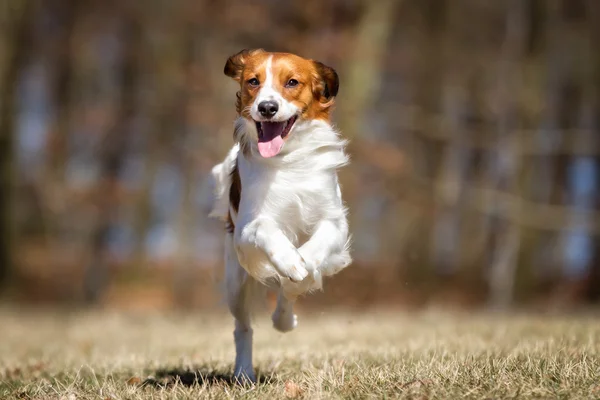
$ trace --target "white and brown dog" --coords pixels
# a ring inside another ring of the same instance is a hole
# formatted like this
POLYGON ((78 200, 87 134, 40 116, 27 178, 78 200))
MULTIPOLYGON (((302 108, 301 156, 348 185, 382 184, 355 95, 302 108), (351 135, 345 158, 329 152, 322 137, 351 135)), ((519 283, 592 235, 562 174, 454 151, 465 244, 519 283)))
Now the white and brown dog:
POLYGON ((223 162, 212 169, 216 192, 216 202, 211 214, 228 222, 225 243, 226 285, 229 309, 235 318, 234 336, 236 351, 235 378, 255 381, 252 360, 252 329, 250 323, 252 308, 265 294, 267 286, 279 290, 277 305, 272 317, 274 327, 283 332, 294 329, 298 321, 292 307, 298 295, 321 288, 323 276, 333 275, 350 264, 348 224, 336 170, 349 162, 344 150, 346 143, 331 125, 330 116, 339 84, 337 72, 322 63, 286 53, 272 53, 260 50, 243 50, 226 61, 224 73, 240 83, 236 106, 238 116, 234 125, 235 144, 223 162))

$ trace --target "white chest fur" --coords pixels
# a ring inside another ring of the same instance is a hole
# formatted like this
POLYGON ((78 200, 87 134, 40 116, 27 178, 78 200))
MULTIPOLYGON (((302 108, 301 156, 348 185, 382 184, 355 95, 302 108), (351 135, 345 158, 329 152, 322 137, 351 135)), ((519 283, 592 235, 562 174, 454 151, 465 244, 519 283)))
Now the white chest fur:
POLYGON ((304 168, 291 167, 279 169, 270 164, 252 162, 240 154, 238 162, 242 187, 242 195, 238 214, 235 223, 241 229, 256 218, 268 218, 275 222, 295 246, 301 246, 311 234, 319 222, 324 219, 335 219, 343 217, 343 206, 335 170, 316 170, 308 167, 304 168))
POLYGON ((348 246, 348 227, 336 170, 348 162, 344 149, 345 143, 327 123, 313 122, 295 128, 295 138, 286 143, 286 151, 281 157, 264 159, 251 149, 247 153, 237 153, 237 162, 241 185, 241 196, 238 212, 231 215, 235 226, 234 237, 235 248, 241 265, 255 278, 261 280, 274 276, 288 278, 293 282, 307 281, 306 277, 312 277, 318 287, 321 275, 334 274, 349 263, 348 246))

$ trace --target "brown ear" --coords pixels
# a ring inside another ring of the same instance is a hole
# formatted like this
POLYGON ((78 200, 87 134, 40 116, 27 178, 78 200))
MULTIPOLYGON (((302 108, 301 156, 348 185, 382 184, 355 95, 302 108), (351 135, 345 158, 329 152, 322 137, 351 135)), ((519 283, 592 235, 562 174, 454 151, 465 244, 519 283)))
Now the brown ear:
POLYGON ((332 68, 322 63, 317 61, 313 61, 318 72, 323 85, 323 89, 322 94, 326 99, 329 99, 336 96, 338 92, 339 86, 339 80, 337 72, 332 68))
POLYGON ((264 52, 264 50, 260 49, 251 50, 245 49, 230 57, 229 57, 225 65, 224 70, 224 74, 232 78, 237 81, 239 81, 241 77, 242 71, 247 60, 252 56, 259 53, 264 52))

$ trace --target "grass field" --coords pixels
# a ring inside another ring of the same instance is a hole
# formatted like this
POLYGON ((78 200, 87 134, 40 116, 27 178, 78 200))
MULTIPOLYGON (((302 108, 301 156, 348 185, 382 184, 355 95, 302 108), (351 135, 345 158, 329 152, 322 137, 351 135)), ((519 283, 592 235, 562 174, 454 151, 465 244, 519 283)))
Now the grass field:
POLYGON ((293 333, 281 334, 273 330, 266 315, 256 320, 254 359, 263 382, 255 386, 241 387, 230 383, 233 357, 232 324, 225 311, 220 315, 148 315, 102 312, 69 314, 48 312, 25 313, 7 309, 0 311, 0 398, 81 399, 243 398, 248 399, 293 398, 317 399, 348 398, 600 398, 600 322, 589 316, 513 316, 453 314, 426 312, 416 314, 384 312, 359 313, 327 312, 310 316, 300 313, 300 325, 293 333))

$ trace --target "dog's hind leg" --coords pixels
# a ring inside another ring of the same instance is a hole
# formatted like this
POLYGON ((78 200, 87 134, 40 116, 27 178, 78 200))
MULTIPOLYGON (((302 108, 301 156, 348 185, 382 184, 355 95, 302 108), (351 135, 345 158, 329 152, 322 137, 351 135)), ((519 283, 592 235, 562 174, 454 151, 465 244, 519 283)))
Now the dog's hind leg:
POLYGON ((293 306, 295 301, 295 297, 290 296, 286 297, 283 292, 283 289, 280 289, 278 296, 276 308, 272 315, 272 319, 274 328, 281 332, 287 332, 293 330, 297 325, 297 317, 294 313, 293 306))
POLYGON ((256 376, 253 369, 252 353, 253 341, 253 331, 251 325, 251 318, 253 310, 258 304, 266 292, 265 288, 259 283, 249 276, 246 272, 240 265, 233 247, 233 240, 231 234, 226 234, 225 244, 226 284, 228 306, 235 319, 234 339, 235 343, 236 355, 234 373, 234 377, 241 382, 247 381, 256 382, 256 376))

